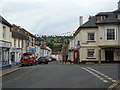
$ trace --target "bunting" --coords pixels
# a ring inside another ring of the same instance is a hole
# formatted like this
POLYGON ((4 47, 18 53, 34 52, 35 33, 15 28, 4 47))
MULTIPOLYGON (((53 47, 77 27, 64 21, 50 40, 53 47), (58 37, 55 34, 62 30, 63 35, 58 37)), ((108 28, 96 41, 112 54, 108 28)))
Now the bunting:
POLYGON ((74 36, 72 35, 76 32, 74 31, 70 31, 72 32, 61 33, 61 34, 49 35, 43 35, 35 34, 36 37, 52 37, 65 36, 74 36))

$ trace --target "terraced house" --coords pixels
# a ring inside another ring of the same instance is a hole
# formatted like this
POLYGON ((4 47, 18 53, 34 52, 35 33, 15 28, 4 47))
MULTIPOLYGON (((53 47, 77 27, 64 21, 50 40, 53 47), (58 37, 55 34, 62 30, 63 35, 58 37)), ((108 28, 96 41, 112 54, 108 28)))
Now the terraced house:
POLYGON ((11 31, 12 25, 7 21, 0 15, 0 68, 2 68, 10 66, 10 57, 9 59, 10 55, 11 41, 12 37, 11 36, 11 31))
POLYGON ((19 64, 19 60, 20 60, 22 54, 25 53, 26 53, 27 49, 26 47, 26 43, 29 39, 28 36, 23 33, 20 32, 20 27, 14 24, 13 23, 12 32, 12 44, 10 52, 10 57, 12 65, 14 65, 19 64))
MULTIPOLYGON (((120 0, 118 3, 118 9, 114 11, 110 12, 100 12, 94 16, 90 16, 88 21, 80 26, 76 31, 74 34, 74 47, 80 44, 80 50, 79 50, 76 48, 79 52, 79 60, 82 62, 88 62, 92 61, 101 63, 102 62, 120 62, 120 0)), ((73 46, 72 47, 70 46, 69 48, 72 48, 73 46)))

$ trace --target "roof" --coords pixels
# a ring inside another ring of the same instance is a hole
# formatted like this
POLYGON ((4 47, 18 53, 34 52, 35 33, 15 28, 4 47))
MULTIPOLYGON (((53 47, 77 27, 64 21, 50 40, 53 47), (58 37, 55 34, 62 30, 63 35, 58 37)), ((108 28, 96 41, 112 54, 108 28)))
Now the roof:
POLYGON ((3 24, 9 26, 7 27, 11 27, 13 26, 0 15, 0 22, 3 24))
POLYGON ((116 13, 120 12, 120 9, 117 10, 113 12, 100 12, 94 16, 85 23, 79 27, 76 31, 73 36, 75 37, 79 32, 81 28, 97 28, 98 27, 97 24, 110 24, 111 23, 120 24, 120 20, 116 18, 117 13, 116 15, 116 13), (106 19, 99 22, 97 22, 97 17, 100 16, 106 16, 107 18, 106 19))
POLYGON ((73 35, 75 37, 79 32, 81 28, 97 28, 96 21, 96 17, 94 16, 92 17, 90 18, 92 19, 90 19, 85 23, 79 27, 73 35))
POLYGON ((116 15, 112 12, 99 12, 99 13, 95 15, 97 16, 104 16, 111 17, 115 17, 116 15))
POLYGON ((87 21, 87 22, 80 26, 80 28, 96 28, 97 27, 96 22, 96 17, 95 16, 93 17, 87 21))
POLYGON ((114 11, 115 14, 120 13, 120 9, 118 9, 114 11))
POLYGON ((120 25, 120 20, 116 18, 112 17, 109 17, 106 19, 96 23, 97 24, 106 24, 115 23, 119 23, 120 25))
POLYGON ((12 37, 15 38, 19 39, 28 40, 28 36, 25 35, 17 31, 12 31, 12 37))

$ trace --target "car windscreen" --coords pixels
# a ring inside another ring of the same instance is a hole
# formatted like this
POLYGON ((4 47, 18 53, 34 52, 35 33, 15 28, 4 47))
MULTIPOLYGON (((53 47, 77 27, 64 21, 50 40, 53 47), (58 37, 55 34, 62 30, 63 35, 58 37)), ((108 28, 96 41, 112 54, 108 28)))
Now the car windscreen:
POLYGON ((39 58, 43 60, 47 58, 45 57, 41 57, 42 58, 39 58))
POLYGON ((27 60, 31 58, 29 57, 23 57, 20 59, 25 60, 27 60))

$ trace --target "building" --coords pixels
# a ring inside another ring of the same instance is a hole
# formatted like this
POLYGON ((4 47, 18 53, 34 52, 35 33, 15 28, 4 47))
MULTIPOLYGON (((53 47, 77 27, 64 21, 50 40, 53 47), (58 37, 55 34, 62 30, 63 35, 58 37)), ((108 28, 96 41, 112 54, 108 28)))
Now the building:
POLYGON ((26 49, 28 49, 26 47, 27 43, 25 43, 29 40, 28 36, 20 32, 19 33, 20 27, 15 25, 16 24, 13 24, 12 31, 12 44, 10 52, 10 57, 12 65, 14 65, 19 64, 20 58, 21 60, 21 55, 24 53, 26 53, 26 49))
POLYGON ((78 48, 77 47, 79 43, 80 47, 79 49, 80 49, 78 53, 79 53, 79 60, 82 62, 100 62, 98 63, 105 62, 120 62, 120 0, 118 3, 118 9, 114 11, 110 12, 100 12, 94 16, 89 16, 89 18, 87 22, 83 24, 78 28, 74 34, 74 48, 78 48))
POLYGON ((23 28, 21 28, 19 32, 20 32, 28 36, 28 41, 24 42, 26 43, 26 49, 24 49, 24 52, 30 53, 34 54, 35 58, 37 55, 36 54, 36 50, 37 46, 35 45, 36 41, 35 42, 36 37, 34 35, 23 28))
POLYGON ((10 59, 9 56, 10 58, 10 53, 11 41, 12 37, 11 36, 11 31, 12 25, 1 16, 0 17, 0 65, 2 65, 2 68, 9 66, 10 66, 10 59))

